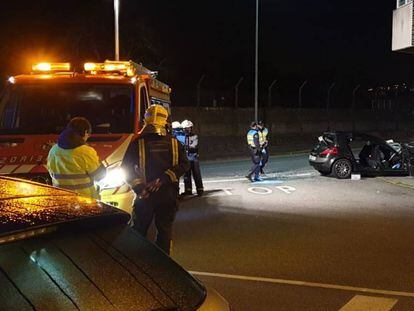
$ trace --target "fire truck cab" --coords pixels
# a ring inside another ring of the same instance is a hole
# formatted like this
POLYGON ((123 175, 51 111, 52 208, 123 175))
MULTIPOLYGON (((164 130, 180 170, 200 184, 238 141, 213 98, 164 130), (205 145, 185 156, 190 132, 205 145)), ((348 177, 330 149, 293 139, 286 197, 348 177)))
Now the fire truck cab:
POLYGON ((32 73, 10 77, 6 87, 0 97, 0 175, 6 175, 33 180, 43 183, 52 184, 46 166, 47 155, 52 145, 56 143, 59 133, 63 130, 70 119, 76 116, 86 117, 92 123, 92 134, 87 143, 95 148, 107 169, 107 175, 99 184, 102 201, 111 204, 129 212, 135 195, 124 181, 124 174, 120 167, 128 145, 141 129, 146 108, 151 104, 160 104, 170 110, 170 87, 156 79, 157 73, 133 62, 106 61, 102 63, 85 63, 82 72, 73 71, 70 63, 39 63, 32 66, 32 73))

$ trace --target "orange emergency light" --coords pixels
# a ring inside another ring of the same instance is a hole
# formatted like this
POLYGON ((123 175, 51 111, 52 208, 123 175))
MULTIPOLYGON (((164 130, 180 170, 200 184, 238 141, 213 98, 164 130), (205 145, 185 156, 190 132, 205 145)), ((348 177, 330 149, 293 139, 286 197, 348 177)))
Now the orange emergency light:
POLYGON ((71 64, 69 63, 58 63, 40 62, 42 63, 37 63, 32 66, 32 71, 35 72, 61 72, 70 71, 71 67, 71 64))
POLYGON ((130 61, 111 61, 107 60, 103 63, 93 63, 89 62, 84 64, 84 70, 93 74, 100 73, 117 73, 132 77, 132 76, 136 75, 136 69, 134 63, 130 61))

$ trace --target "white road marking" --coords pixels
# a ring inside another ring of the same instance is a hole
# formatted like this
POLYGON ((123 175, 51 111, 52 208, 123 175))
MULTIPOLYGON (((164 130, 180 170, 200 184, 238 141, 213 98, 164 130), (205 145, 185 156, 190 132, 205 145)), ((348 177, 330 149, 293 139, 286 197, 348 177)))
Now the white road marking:
POLYGON ((231 196, 232 194, 233 193, 229 190, 232 190, 232 188, 224 188, 222 189, 226 194, 231 196))
POLYGON ((299 177, 306 177, 311 176, 316 174, 308 173, 303 173, 299 174, 294 174, 290 176, 299 177))
POLYGON ((211 194, 209 194, 205 197, 213 197, 222 196, 224 195, 231 196, 233 195, 231 191, 232 190, 234 190, 231 188, 214 188, 212 189, 206 190, 209 191, 214 192, 211 194))
POLYGON ((274 192, 270 189, 265 187, 251 187, 247 189, 250 192, 254 194, 264 195, 268 195, 273 193, 274 192))
POLYGON ((378 297, 373 297, 367 296, 357 295, 351 299, 347 304, 342 307, 339 311, 388 311, 392 309, 398 301, 397 299, 386 298, 378 297))
MULTIPOLYGON (((317 174, 312 173, 300 173, 294 174, 296 173, 290 174, 286 174, 277 173, 273 174, 269 174, 263 181, 270 180, 267 178, 284 178, 289 177, 287 178, 302 177, 307 177, 315 175, 317 174)), ((223 183, 230 182, 247 181, 247 179, 245 178, 229 178, 227 179, 205 179, 204 178, 203 183, 223 183)))
POLYGON ((294 192, 295 190, 296 192, 296 188, 295 188, 291 186, 277 186, 276 188, 281 191, 287 194, 290 194, 294 192))
POLYGON ((252 281, 269 283, 278 284, 308 287, 329 289, 346 291, 355 292, 362 292, 372 294, 386 295, 403 297, 407 297, 414 298, 414 292, 407 292, 388 290, 374 289, 359 287, 349 286, 330 284, 310 282, 303 281, 289 280, 268 278, 226 274, 205 272, 194 271, 190 271, 190 273, 199 276, 204 276, 221 278, 228 279, 248 281, 252 281))
POLYGON ((203 183, 221 183, 232 182, 243 181, 247 181, 247 179, 245 178, 234 178, 232 179, 223 179, 207 180, 203 180, 203 183))

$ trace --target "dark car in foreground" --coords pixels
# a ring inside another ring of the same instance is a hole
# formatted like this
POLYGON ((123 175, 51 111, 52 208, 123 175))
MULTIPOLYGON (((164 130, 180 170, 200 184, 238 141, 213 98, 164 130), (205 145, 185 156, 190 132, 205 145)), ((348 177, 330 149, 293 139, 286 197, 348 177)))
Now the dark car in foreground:
POLYGON ((228 303, 215 291, 206 287, 159 249, 128 226, 129 215, 122 211, 94 200, 77 196, 75 193, 27 181, 0 177, 0 310, 198 310, 229 310, 228 303))
POLYGON ((374 136, 362 133, 342 132, 327 132, 318 137, 318 142, 315 147, 311 150, 309 157, 309 163, 323 175, 331 175, 338 178, 343 179, 349 178, 352 173, 358 173, 366 176, 387 175, 409 175, 414 163, 414 146, 409 144, 403 144, 397 143, 391 140, 386 141, 374 136))

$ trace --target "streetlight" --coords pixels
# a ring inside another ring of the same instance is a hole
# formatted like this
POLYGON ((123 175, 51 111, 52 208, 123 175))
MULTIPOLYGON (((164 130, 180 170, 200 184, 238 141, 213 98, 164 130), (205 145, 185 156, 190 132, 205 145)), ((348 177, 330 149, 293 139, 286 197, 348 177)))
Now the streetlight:
POLYGON ((114 0, 114 4, 115 22, 115 60, 118 61, 119 61, 119 0, 114 0))
POLYGON ((258 45, 259 23, 258 25, 259 19, 259 0, 256 0, 256 16, 255 35, 255 121, 258 122, 258 45))

